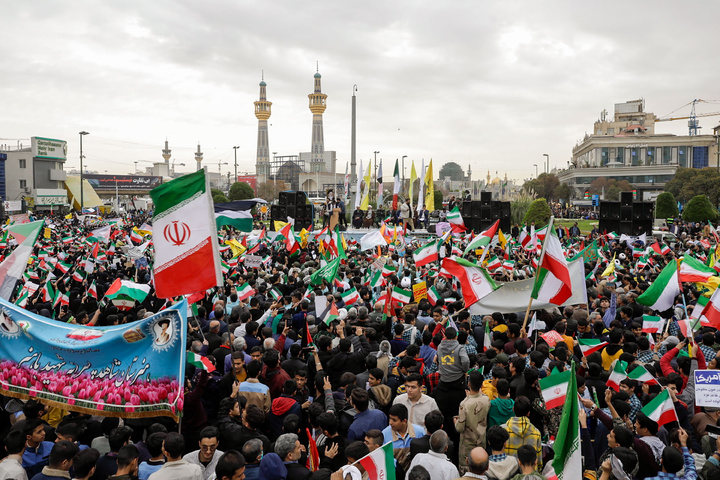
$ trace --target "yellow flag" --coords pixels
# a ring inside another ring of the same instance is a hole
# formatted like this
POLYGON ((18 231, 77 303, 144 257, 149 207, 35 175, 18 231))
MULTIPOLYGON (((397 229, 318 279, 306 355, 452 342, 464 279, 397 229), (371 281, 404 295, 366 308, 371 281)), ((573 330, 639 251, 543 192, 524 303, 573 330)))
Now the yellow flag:
POLYGON ((233 258, 241 254, 246 250, 245 247, 243 247, 241 243, 234 239, 230 240, 226 240, 224 244, 229 245, 233 254, 233 258))
POLYGON ((274 225, 275 229, 276 232, 280 231, 283 227, 287 225, 287 222, 278 221, 274 221, 274 225))
MULTIPOLYGON (((414 165, 414 160, 412 161, 411 170, 409 188, 409 189, 410 208, 412 212, 413 206, 413 189, 414 181, 418 178, 417 175, 414 165)), ((418 198, 418 202, 422 201, 418 198)))
POLYGON ((506 248, 507 240, 503 233, 501 229, 498 229, 498 240, 503 250, 506 248))
POLYGON ((70 220, 73 218, 72 214, 69 214, 64 217, 64 218, 70 220))
POLYGON ((435 211, 434 196, 433 171, 432 168, 432 159, 431 159, 427 169, 424 181, 426 188, 426 195, 425 204, 429 212, 435 211))
POLYGON ((43 234, 44 238, 49 239, 51 238, 51 229, 49 228, 44 228, 44 232, 43 234))
POLYGON ((609 276, 613 274, 615 270, 615 254, 614 253, 613 258, 608 266, 602 274, 603 275, 600 276, 605 277, 609 276))
POLYGON ((369 161, 368 165, 365 177, 364 176, 365 187, 363 190, 363 196, 361 204, 360 209, 364 211, 367 211, 369 204, 369 199, 371 176, 371 164, 369 161))
POLYGON ((308 239, 309 233, 304 227, 299 233, 301 241, 300 244, 302 248, 306 248, 308 239))

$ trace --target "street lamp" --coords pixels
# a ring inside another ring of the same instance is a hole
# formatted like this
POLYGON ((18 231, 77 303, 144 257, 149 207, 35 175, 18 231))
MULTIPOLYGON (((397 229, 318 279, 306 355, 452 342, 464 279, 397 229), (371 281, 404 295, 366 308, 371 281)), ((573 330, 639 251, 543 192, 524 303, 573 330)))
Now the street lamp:
POLYGON ((83 148, 82 144, 83 136, 87 135, 90 133, 85 131, 79 132, 80 138, 80 184, 81 182, 80 189, 80 193, 81 197, 80 202, 80 213, 82 213, 84 206, 84 192, 83 183, 84 179, 83 168, 83 148))
POLYGON ((407 158, 407 155, 403 155, 405 156, 402 156, 402 183, 404 186, 405 178, 405 174, 404 159, 407 158))
POLYGON ((137 166, 139 162, 140 161, 134 161, 135 166, 135 170, 134 173, 136 174, 138 173, 137 166))
POLYGON ((547 154, 543 154, 544 158, 545 156, 547 161, 546 166, 546 173, 549 173, 549 155, 547 154))
POLYGON ((233 146, 234 152, 234 158, 235 178, 235 182, 237 182, 238 175, 237 174, 237 149, 241 147, 239 146, 233 146))
POLYGON ((538 164, 533 164, 535 168, 536 174, 536 179, 538 175, 538 164))

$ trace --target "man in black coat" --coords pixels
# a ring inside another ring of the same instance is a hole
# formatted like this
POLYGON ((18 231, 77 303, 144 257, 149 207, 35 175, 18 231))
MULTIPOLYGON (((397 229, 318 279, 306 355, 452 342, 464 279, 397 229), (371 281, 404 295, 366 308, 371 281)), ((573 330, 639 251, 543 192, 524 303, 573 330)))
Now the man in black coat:
POLYGON ((333 350, 333 355, 327 364, 327 368, 333 388, 338 389, 340 382, 340 378, 345 371, 357 374, 361 373, 364 369, 364 362, 365 356, 370 352, 370 346, 361 328, 356 328, 355 332, 359 341, 360 348, 356 347, 354 352, 350 352, 352 344, 350 338, 344 338, 343 328, 340 327, 341 339, 337 349, 333 350))

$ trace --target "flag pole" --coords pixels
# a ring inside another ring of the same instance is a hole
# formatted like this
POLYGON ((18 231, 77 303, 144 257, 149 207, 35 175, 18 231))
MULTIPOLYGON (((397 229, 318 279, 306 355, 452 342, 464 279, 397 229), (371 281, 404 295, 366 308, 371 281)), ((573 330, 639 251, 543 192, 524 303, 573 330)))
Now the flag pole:
MULTIPOLYGON (((538 268, 535 273, 535 283, 533 289, 534 290, 536 283, 537 285, 539 269, 541 268, 546 251, 547 240, 548 236, 552 234, 552 230, 554 222, 554 216, 551 215, 548 223, 545 241, 543 241, 543 244, 540 257, 538 261, 538 268)), ((528 319, 532 304, 533 298, 531 293, 529 302, 525 313, 525 317, 523 322, 522 329, 525 329, 528 319)))

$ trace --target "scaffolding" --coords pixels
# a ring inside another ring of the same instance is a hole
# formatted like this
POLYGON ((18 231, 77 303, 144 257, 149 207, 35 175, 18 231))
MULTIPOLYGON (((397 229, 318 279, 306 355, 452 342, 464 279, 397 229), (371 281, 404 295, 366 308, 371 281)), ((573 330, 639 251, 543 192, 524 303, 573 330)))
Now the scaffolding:
POLYGON ((275 181, 279 180, 284 181, 290 190, 298 190, 300 173, 305 171, 305 161, 301 160, 299 155, 273 155, 270 165, 270 179, 275 181))

